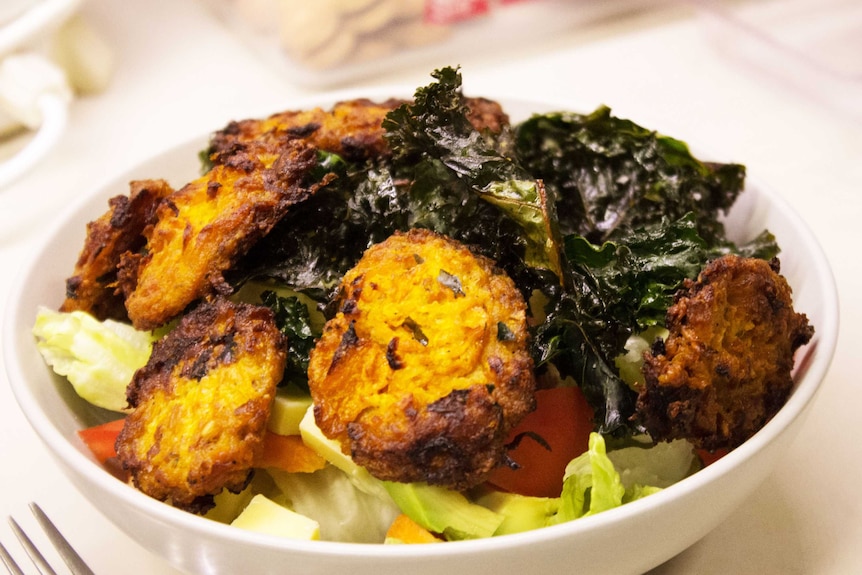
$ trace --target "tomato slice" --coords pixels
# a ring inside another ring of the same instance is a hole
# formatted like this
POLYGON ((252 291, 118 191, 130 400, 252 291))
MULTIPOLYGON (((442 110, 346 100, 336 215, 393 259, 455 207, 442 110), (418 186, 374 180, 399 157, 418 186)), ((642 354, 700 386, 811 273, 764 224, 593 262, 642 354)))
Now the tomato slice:
POLYGON ((77 431, 79 436, 101 464, 105 464, 106 461, 117 456, 115 446, 117 438, 125 423, 125 418, 112 421, 77 431))
POLYGON ((516 470, 505 466, 496 469, 487 481, 499 489, 523 495, 542 497, 558 497, 561 493, 565 468, 570 461, 588 449, 589 436, 593 429, 593 412, 581 390, 576 387, 560 387, 550 389, 538 390, 536 394, 537 409, 526 416, 510 435, 509 440, 514 446, 509 452, 509 457, 520 466, 516 470))
POLYGON ((703 449, 697 449, 696 452, 705 468, 707 466, 708 466, 725 456, 729 451, 728 449, 718 449, 714 451, 710 451, 703 449))

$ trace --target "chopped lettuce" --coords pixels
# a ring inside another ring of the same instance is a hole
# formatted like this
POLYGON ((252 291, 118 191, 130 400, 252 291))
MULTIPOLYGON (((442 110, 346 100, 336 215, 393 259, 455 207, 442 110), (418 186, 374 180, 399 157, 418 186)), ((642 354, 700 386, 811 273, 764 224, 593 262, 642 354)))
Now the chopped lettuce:
POLYGON ((613 508, 621 505, 625 491, 620 478, 606 452, 605 442, 600 434, 591 433, 588 451, 574 459, 566 466, 560 508, 553 522, 565 522, 613 508))
POLYGON ((645 385, 645 379, 642 372, 642 368, 644 360, 644 353, 648 351, 656 340, 666 338, 669 332, 665 327, 652 326, 641 332, 630 336, 627 340, 624 347, 625 352, 620 354, 614 359, 614 363, 618 370, 620 378, 631 388, 637 391, 645 385))
POLYGON ((384 483, 387 491, 403 513, 430 532, 443 534, 447 540, 458 540, 490 537, 496 533, 505 519, 503 515, 471 501, 462 493, 441 487, 422 483, 402 483, 388 481, 384 483))
MULTIPOLYGON (((377 510, 365 518, 385 516, 393 520, 390 511, 399 511, 431 531, 445 534, 448 539, 462 539, 492 536, 504 518, 483 507, 474 504, 460 493, 435 486, 389 482, 376 479, 364 468, 356 464, 348 454, 343 453, 338 442, 325 436, 316 424, 313 407, 309 407, 299 427, 304 442, 329 462, 332 469, 337 469, 339 473, 315 472, 314 477, 303 479, 287 474, 272 473, 273 477, 291 501, 293 507, 321 522, 325 539, 330 531, 325 520, 313 514, 317 503, 306 504, 308 499, 317 500, 332 491, 326 498, 334 502, 339 498, 333 492, 345 490, 352 493, 344 507, 349 515, 349 508, 354 505, 375 506, 377 510), (336 482, 343 486, 336 488, 327 486, 336 482)), ((334 516, 344 517, 344 513, 334 516)))
POLYGON ((334 466, 330 465, 312 474, 304 473, 289 473, 276 469, 266 470, 289 501, 289 508, 317 522, 320 527, 320 536, 323 540, 362 543, 379 543, 384 540, 386 531, 391 523, 400 512, 398 507, 389 499, 366 493, 357 488, 346 474, 334 466))
POLYGON ((545 527, 558 512, 560 501, 558 497, 543 497, 529 496, 489 489, 479 492, 475 502, 495 512, 503 518, 493 535, 496 536, 522 532, 545 527))
POLYGON ((621 476, 613 462, 608 455, 604 439, 600 434, 593 432, 590 437, 588 451, 569 462, 565 472, 559 510, 549 523, 562 523, 617 507, 623 504, 659 491, 660 487, 632 484, 628 488, 624 485, 621 476))
POLYGON ((608 451, 607 455, 618 471, 624 487, 629 490, 639 485, 646 485, 665 488, 688 476, 698 469, 700 462, 691 444, 685 440, 677 440, 670 442, 661 442, 654 445, 644 436, 644 443, 633 442, 628 446, 608 451))
POLYGON ((129 325, 110 320, 100 321, 81 311, 59 312, 40 306, 33 329, 37 347, 46 362, 58 374, 67 378, 79 396, 96 406, 118 412, 127 412, 126 388, 136 370, 146 364, 151 352, 154 337, 151 333, 138 331, 129 325))

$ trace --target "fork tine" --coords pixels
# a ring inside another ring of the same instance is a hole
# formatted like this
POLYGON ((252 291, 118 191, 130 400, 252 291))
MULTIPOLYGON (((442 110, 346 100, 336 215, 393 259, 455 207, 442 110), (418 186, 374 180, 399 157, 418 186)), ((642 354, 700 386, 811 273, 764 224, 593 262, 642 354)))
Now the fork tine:
POLYGON ((31 502, 30 507, 37 520, 63 559, 73 575, 94 575, 93 571, 89 568, 80 556, 68 542, 62 534, 43 511, 35 502, 31 502))
POLYGON ((8 551, 2 543, 0 543, 0 559, 8 571, 9 575, 24 575, 19 567, 8 551))
POLYGON ((35 565, 43 575, 56 575, 56 573, 47 562, 42 554, 15 520, 9 516, 9 523, 16 536, 35 565))

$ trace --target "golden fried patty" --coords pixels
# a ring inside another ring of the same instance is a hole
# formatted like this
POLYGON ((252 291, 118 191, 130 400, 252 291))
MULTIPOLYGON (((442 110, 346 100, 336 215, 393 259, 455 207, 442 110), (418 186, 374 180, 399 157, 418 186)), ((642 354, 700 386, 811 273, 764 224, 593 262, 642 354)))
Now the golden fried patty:
POLYGON ((286 135, 291 138, 305 139, 316 148, 341 155, 349 160, 361 160, 386 154, 388 150, 382 126, 383 117, 404 101, 392 99, 378 104, 367 99, 355 99, 336 103, 330 111, 319 108, 281 112, 264 119, 249 119, 231 122, 224 128, 214 134, 211 140, 210 159, 215 164, 220 164, 248 142, 286 135))
POLYGON ((339 313, 328 322, 310 357, 309 381, 317 424, 326 435, 339 441, 344 451, 378 478, 405 482, 422 481, 461 490, 477 484, 506 458, 504 443, 511 428, 534 407, 534 375, 527 347, 526 305, 510 278, 457 242, 423 229, 393 236, 367 250, 360 262, 343 278, 339 313))
POLYGON ((794 311, 790 287, 779 271, 778 259, 767 261, 730 255, 719 258, 706 266, 696 281, 687 281, 667 313, 668 338, 645 356, 644 372, 646 383, 638 398, 637 415, 655 440, 688 439, 697 446, 706 449, 731 448, 740 444, 762 427, 785 403, 793 384, 791 376, 795 350, 809 341, 814 332, 806 316, 794 311))
POLYGON ((130 182, 130 195, 113 197, 109 201, 109 210, 98 219, 88 223, 85 242, 75 266, 73 275, 66 280, 66 297, 60 309, 67 312, 78 310, 87 312, 99 319, 127 320, 123 294, 118 285, 117 267, 123 254, 140 250, 145 244, 144 229, 154 221, 156 208, 162 199, 174 192, 165 180, 142 180, 130 182))
MULTIPOLYGON (((213 135, 210 145, 210 160, 216 165, 225 162, 230 156, 243 149, 247 142, 264 140, 282 135, 308 140, 309 144, 321 150, 338 154, 350 161, 359 161, 389 155, 389 149, 382 123, 387 114, 408 101, 397 99, 390 99, 379 103, 362 98, 337 102, 329 111, 319 108, 281 112, 264 119, 249 119, 231 122, 213 135)), ((497 134, 510 122, 499 103, 485 98, 464 98, 468 119, 477 130, 488 130, 497 134)))
POLYGON ((120 261, 119 277, 129 318, 136 328, 144 330, 156 328, 171 320, 198 299, 218 293, 226 296, 232 290, 221 275, 259 239, 271 230, 292 205, 309 197, 315 188, 306 184, 306 176, 317 163, 316 150, 300 142, 284 139, 278 142, 256 143, 231 157, 228 163, 216 166, 204 176, 188 184, 162 201, 157 210, 155 224, 145 230, 146 248, 142 253, 127 253, 120 261))
POLYGON ((465 98, 468 119, 475 129, 479 131, 487 130, 492 133, 499 133, 510 124, 509 118, 498 101, 489 99, 472 97, 473 98, 465 98))
POLYGON ((263 438, 277 384, 282 377, 286 355, 284 338, 275 326, 272 312, 265 307, 233 303, 218 297, 213 303, 205 302, 183 317, 178 326, 155 345, 149 362, 135 374, 127 393, 132 410, 116 443, 118 458, 139 489, 150 496, 187 510, 200 512, 212 505, 212 497, 225 489, 237 492, 244 487, 254 464, 261 454, 263 438))

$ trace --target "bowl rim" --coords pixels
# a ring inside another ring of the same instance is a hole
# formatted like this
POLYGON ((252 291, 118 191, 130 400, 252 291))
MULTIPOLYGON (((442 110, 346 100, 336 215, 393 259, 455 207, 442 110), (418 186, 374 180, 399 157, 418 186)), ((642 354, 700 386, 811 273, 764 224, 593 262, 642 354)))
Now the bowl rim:
MULTIPOLYGON (((58 235, 74 226, 81 226, 95 216, 84 212, 87 205, 98 197, 108 200, 110 190, 127 180, 130 169, 120 168, 107 180, 79 198, 66 213, 55 219, 34 249, 28 262, 17 274, 8 298, 2 325, 3 356, 10 386, 21 410, 50 453, 70 470, 74 469, 99 489, 125 501, 137 511, 158 521, 220 540, 226 540, 288 552, 378 560, 463 555, 566 538, 586 531, 610 527, 633 516, 648 513, 670 501, 718 480, 762 450, 804 413, 819 390, 834 356, 839 328, 839 307, 837 287, 827 256, 806 222, 784 199, 768 186, 749 175, 744 189, 766 196, 771 208, 781 210, 782 214, 804 238, 815 258, 810 269, 823 294, 823 325, 818 325, 814 338, 797 357, 797 376, 793 392, 779 412, 750 439, 711 465, 657 493, 596 515, 532 531, 483 539, 447 542, 444 546, 390 545, 325 541, 297 541, 245 531, 182 511, 155 500, 116 478, 73 443, 75 439, 61 432, 42 410, 36 397, 27 384, 27 377, 17 359, 21 356, 21 326, 31 326, 36 310, 23 310, 17 305, 24 297, 30 277, 36 275, 39 258, 56 242, 58 235)), ((334 92, 312 97, 289 99, 290 108, 297 109, 315 105, 324 106, 345 99, 360 97, 376 98, 412 94, 412 90, 391 87, 334 92)), ((512 106, 534 106, 543 110, 593 110, 579 102, 509 96, 504 93, 491 96, 508 108, 512 106)), ((136 165, 152 162, 205 140, 205 134, 187 138, 140 161, 136 165)), ((702 148, 692 145, 697 156, 703 156, 702 148)), ((247 117, 264 117, 253 112, 247 117)))

